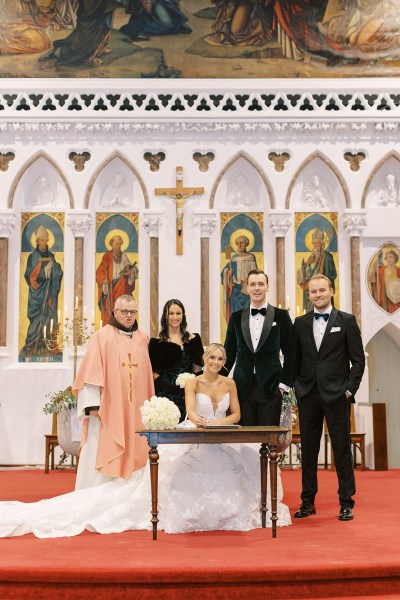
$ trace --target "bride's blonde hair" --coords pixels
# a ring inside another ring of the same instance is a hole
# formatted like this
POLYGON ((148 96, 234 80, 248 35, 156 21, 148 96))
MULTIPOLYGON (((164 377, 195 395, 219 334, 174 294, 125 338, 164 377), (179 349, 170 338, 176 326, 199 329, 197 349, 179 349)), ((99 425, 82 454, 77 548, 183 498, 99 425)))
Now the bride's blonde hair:
POLYGON ((225 362, 227 357, 225 348, 222 344, 218 343, 210 343, 206 348, 203 355, 203 361, 211 355, 214 351, 219 350, 222 352, 224 360, 225 362))

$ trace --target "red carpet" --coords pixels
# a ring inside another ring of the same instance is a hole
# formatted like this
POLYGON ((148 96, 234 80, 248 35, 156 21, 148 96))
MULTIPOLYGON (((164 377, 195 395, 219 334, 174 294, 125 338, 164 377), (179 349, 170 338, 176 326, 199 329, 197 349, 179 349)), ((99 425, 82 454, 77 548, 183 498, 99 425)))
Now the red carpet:
MULTIPOLYGON (((271 539, 271 529, 246 532, 218 532, 169 535, 160 532, 158 541, 153 541, 150 532, 126 532, 121 534, 101 535, 86 532, 78 537, 42 540, 30 535, 0 540, 0 599, 45 599, 49 598, 83 600, 111 598, 117 600, 128 598, 168 600, 177 598, 195 600, 243 600, 327 598, 383 600, 400 599, 400 556, 398 545, 400 526, 400 471, 376 472, 357 472, 357 491, 354 521, 342 523, 337 520, 337 481, 335 472, 320 470, 319 475, 320 490, 317 501, 317 515, 303 520, 296 520, 291 527, 279 528, 277 538, 271 539)), ((56 471, 46 475, 41 471, 0 471, 0 498, 31 501, 70 491, 74 484, 74 474, 66 471, 56 471)), ((293 513, 299 505, 300 470, 285 470, 282 474, 286 502, 293 513)))

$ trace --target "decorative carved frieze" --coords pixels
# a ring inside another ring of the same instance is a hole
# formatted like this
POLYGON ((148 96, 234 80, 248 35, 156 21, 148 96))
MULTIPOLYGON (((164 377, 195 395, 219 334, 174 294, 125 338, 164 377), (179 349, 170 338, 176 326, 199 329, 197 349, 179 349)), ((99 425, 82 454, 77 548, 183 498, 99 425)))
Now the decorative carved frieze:
MULTIPOLYGON (((212 90, 181 89, 168 96, 162 91, 156 94, 154 90, 146 89, 140 81, 140 92, 118 89, 118 100, 115 102, 115 93, 102 89, 93 94, 93 89, 87 89, 82 85, 73 91, 69 89, 53 91, 46 90, 45 99, 35 101, 36 94, 34 90, 30 93, 28 85, 23 91, 8 89, 0 94, 0 107, 4 115, 20 115, 22 111, 30 117, 40 115, 47 118, 47 123, 61 114, 70 116, 78 106, 81 117, 97 117, 100 108, 103 115, 117 116, 129 112, 135 118, 148 116, 150 111, 156 110, 160 116, 175 116, 179 108, 179 117, 202 113, 206 110, 223 115, 229 112, 238 115, 278 116, 283 112, 292 119, 295 114, 305 118, 325 116, 351 117, 354 122, 361 112, 369 116, 384 111, 387 116, 392 115, 399 116, 398 94, 396 90, 376 93, 376 86, 361 90, 353 88, 338 90, 331 86, 320 83, 317 90, 304 89, 300 82, 298 87, 285 91, 271 87, 264 90, 250 91, 244 99, 242 90, 221 88, 217 95, 214 85, 212 90)), ((88 128, 94 123, 87 123, 88 128)))
POLYGON ((242 121, 221 121, 219 114, 214 115, 210 110, 209 121, 198 121, 197 115, 187 115, 186 120, 176 121, 163 121, 161 115, 157 115, 158 121, 146 122, 125 121, 101 122, 85 122, 79 121, 54 123, 1 121, 4 116, 0 114, 0 131, 4 143, 14 143, 18 140, 28 140, 49 139, 73 141, 82 140, 87 144, 91 141, 107 140, 111 137, 130 141, 134 135, 137 139, 148 140, 150 134, 161 140, 179 139, 186 140, 197 136, 212 137, 213 141, 242 138, 247 140, 250 134, 252 138, 271 143, 279 141, 314 141, 317 134, 320 140, 345 140, 354 134, 362 134, 367 137, 386 140, 397 140, 399 128, 398 124, 375 121, 323 121, 316 114, 313 121, 280 121, 274 114, 275 120, 267 116, 264 121, 251 121, 254 115, 241 115, 242 121))

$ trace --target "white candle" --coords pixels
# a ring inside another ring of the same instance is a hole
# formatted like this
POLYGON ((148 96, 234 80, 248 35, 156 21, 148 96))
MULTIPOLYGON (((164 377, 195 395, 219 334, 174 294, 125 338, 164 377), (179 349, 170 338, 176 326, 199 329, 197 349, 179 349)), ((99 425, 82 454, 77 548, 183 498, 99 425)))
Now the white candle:
POLYGON ((287 298, 287 309, 291 308, 290 307, 290 298, 288 293, 287 298))
POLYGON ((281 309, 281 304, 280 305, 279 303, 278 308, 281 309))
POLYGON ((303 309, 303 315, 307 314, 306 313, 306 309, 303 309))
POLYGON ((50 324, 50 333, 54 332, 53 331, 53 319, 51 319, 50 324))
POLYGON ((46 339, 46 326, 44 326, 43 329, 43 338, 46 339))
POLYGON ((67 305, 65 305, 64 312, 64 318, 66 319, 68 318, 68 314, 67 305))
POLYGON ((100 319, 100 326, 99 326, 101 330, 102 326, 102 319, 100 319))

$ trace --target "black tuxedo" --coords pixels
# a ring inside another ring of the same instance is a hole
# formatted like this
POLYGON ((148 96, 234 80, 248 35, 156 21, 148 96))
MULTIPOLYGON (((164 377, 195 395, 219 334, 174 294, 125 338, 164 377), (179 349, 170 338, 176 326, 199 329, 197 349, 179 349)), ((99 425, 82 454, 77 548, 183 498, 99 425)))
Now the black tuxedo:
POLYGON ((360 331, 354 316, 333 308, 319 349, 316 345, 313 332, 314 312, 312 311, 303 316, 296 318, 294 328, 296 359, 294 378, 294 388, 298 402, 302 453, 302 476, 303 482, 302 501, 313 503, 317 489, 317 464, 324 417, 327 423, 333 449, 339 483, 339 498, 342 506, 353 506, 352 496, 355 492, 355 486, 349 435, 350 407, 361 381, 365 366, 365 356, 360 331), (351 393, 350 399, 346 399, 346 391, 351 393))
POLYGON ((278 388, 279 382, 291 387, 292 383, 294 363, 294 352, 292 331, 293 327, 288 311, 276 308, 268 304, 259 342, 255 351, 252 344, 249 322, 250 314, 250 308, 243 309, 235 312, 231 315, 228 325, 225 343, 227 358, 224 372, 228 374, 235 363, 233 375, 238 391, 238 395, 242 416, 241 423, 245 425, 272 425, 279 424, 281 394, 278 388), (251 389, 253 384, 257 389, 257 404, 266 405, 268 413, 268 404, 272 403, 279 404, 274 411, 273 422, 248 422, 250 417, 245 417, 247 405, 253 394, 251 389), (280 356, 281 349, 284 356, 284 363, 281 367, 280 356))

